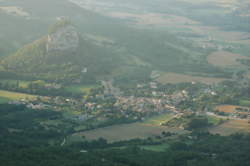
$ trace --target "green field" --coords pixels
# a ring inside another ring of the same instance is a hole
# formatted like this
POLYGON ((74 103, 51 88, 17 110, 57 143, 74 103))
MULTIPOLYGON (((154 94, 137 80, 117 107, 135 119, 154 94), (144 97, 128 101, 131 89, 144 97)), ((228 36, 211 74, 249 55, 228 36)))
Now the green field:
POLYGON ((240 100, 240 105, 243 106, 250 106, 250 100, 240 100))
POLYGON ((3 98, 10 100, 15 100, 26 99, 33 100, 37 98, 37 97, 36 95, 32 95, 23 93, 14 92, 2 90, 0 90, 0 97, 3 98))
POLYGON ((69 92, 77 94, 82 93, 89 93, 91 89, 96 88, 99 86, 97 85, 71 85, 73 86, 69 86, 64 89, 68 92, 69 92))
POLYGON ((0 83, 4 84, 8 84, 10 86, 17 85, 18 84, 20 88, 24 88, 25 89, 26 87, 27 89, 30 82, 28 81, 13 80, 0 80, 0 83))
POLYGON ((170 113, 166 113, 164 114, 163 114, 151 117, 151 118, 146 119, 143 123, 148 124, 159 126, 164 123, 170 120, 174 115, 175 114, 170 113))
POLYGON ((207 116, 208 120, 209 123, 216 126, 217 124, 218 126, 221 122, 223 120, 219 118, 214 116, 207 116))
POLYGON ((179 134, 183 134, 187 133, 187 131, 177 128, 172 128, 164 126, 160 126, 148 124, 140 123, 130 123, 132 124, 127 124, 115 125, 107 127, 100 128, 83 132, 76 133, 71 136, 76 137, 83 136, 88 140, 92 140, 99 139, 100 137, 104 138, 110 142, 115 142, 124 140, 128 140, 138 138, 145 138, 160 135, 163 131, 168 132, 173 132, 179 134))
POLYGON ((141 149, 152 151, 159 152, 163 152, 167 150, 165 149, 169 148, 169 145, 168 144, 162 144, 158 145, 150 145, 140 146, 141 149))

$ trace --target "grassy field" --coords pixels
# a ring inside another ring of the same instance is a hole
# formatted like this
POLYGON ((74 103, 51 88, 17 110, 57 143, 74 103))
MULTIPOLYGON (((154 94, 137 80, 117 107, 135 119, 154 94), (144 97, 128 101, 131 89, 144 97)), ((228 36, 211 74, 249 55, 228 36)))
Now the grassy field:
POLYGON ((245 107, 234 105, 219 105, 218 107, 217 105, 215 109, 220 112, 229 113, 234 113, 238 111, 235 109, 239 108, 243 109, 247 109, 247 107, 245 107))
POLYGON ((250 132, 250 123, 249 125, 248 120, 239 119, 235 120, 237 119, 233 120, 230 120, 218 126, 211 128, 210 131, 211 133, 215 134, 226 135, 224 136, 230 135, 236 133, 246 132, 250 132))
POLYGON ((141 149, 152 151, 158 152, 162 152, 167 151, 165 150, 169 148, 169 145, 167 144, 161 144, 159 145, 150 145, 140 146, 141 149))
POLYGON ((214 125, 215 126, 220 124, 220 123, 224 120, 215 116, 207 116, 208 120, 209 123, 214 125))
POLYGON ((221 78, 205 77, 194 76, 182 74, 174 73, 169 73, 171 72, 161 75, 157 80, 157 81, 164 84, 171 83, 173 84, 187 82, 199 82, 207 84, 215 84, 223 81, 226 79, 221 78))
POLYGON ((250 100, 240 100, 240 105, 242 106, 246 106, 250 107, 250 100))
POLYGON ((96 88, 99 86, 97 85, 74 85, 66 87, 66 91, 77 94, 82 93, 89 93, 91 89, 96 88))
POLYGON ((17 81, 18 83, 20 88, 28 88, 28 86, 30 82, 29 81, 25 81, 13 80, 0 80, 0 83, 4 84, 8 83, 10 85, 17 85, 17 81))
POLYGON ((163 123, 167 122, 168 121, 172 118, 173 118, 174 114, 170 113, 166 113, 164 114, 155 116, 145 120, 143 123, 146 124, 154 125, 159 126, 163 123))
POLYGON ((238 66, 242 66, 242 64, 236 60, 239 59, 249 59, 248 57, 242 56, 238 54, 234 54, 229 52, 223 51, 218 51, 213 53, 208 56, 208 62, 213 65, 221 67, 227 67, 238 66))
POLYGON ((26 99, 33 100, 37 98, 37 97, 36 95, 32 95, 23 93, 13 92, 2 90, 0 90, 0 97, 10 100, 15 100, 26 99))
POLYGON ((186 131, 179 129, 175 128, 171 128, 164 126, 159 126, 141 123, 133 123, 129 124, 115 125, 111 126, 97 129, 84 132, 76 133, 72 136, 74 137, 78 136, 85 136, 86 139, 90 140, 97 139, 101 137, 104 138, 110 142, 114 142, 124 140, 128 140, 136 138, 145 138, 157 135, 160 135, 163 131, 168 132, 174 132, 179 134, 184 133, 186 133, 186 131))

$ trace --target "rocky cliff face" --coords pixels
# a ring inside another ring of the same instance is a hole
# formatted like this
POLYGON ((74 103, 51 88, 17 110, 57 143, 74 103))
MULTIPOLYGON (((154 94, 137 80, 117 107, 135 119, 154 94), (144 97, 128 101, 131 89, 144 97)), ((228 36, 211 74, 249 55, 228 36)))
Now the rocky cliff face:
POLYGON ((47 38, 47 42, 46 49, 47 47, 47 52, 56 51, 74 50, 79 46, 79 35, 76 30, 72 25, 68 25, 60 28, 55 32, 51 34, 50 33, 47 38))

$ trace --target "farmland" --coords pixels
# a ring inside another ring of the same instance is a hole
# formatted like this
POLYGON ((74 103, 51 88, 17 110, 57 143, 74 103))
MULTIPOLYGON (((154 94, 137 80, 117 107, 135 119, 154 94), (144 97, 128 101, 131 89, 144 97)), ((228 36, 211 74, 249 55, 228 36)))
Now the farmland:
POLYGON ((240 100, 240 105, 245 106, 250 106, 250 100, 240 100))
POLYGON ((208 77, 193 76, 189 75, 174 73, 169 73, 171 72, 167 73, 166 73, 159 77, 157 80, 158 81, 161 83, 165 84, 170 83, 177 84, 175 83, 192 82, 199 82, 207 84, 215 84, 223 81, 226 80, 222 78, 208 77))
POLYGON ((82 93, 89 93, 92 88, 96 88, 98 86, 96 85, 74 85, 66 87, 66 91, 69 92, 77 94, 82 93))
POLYGON ((146 150, 158 152, 162 152, 166 151, 169 147, 169 145, 167 144, 161 144, 159 145, 148 145, 140 146, 141 149, 146 150))
POLYGON ((18 85, 19 88, 24 88, 24 89, 28 88, 28 87, 31 82, 27 81, 15 80, 0 80, 0 83, 4 85, 5 83, 5 85, 8 84, 8 86, 14 86, 18 85))
POLYGON ((235 105, 219 105, 221 106, 217 106, 215 109, 220 112, 229 113, 233 113, 237 111, 237 108, 243 109, 247 109, 247 107, 243 107, 235 105))
POLYGON ((107 139, 110 142, 112 142, 124 140, 128 140, 136 138, 145 138, 153 136, 160 135, 163 131, 168 132, 174 132, 179 134, 187 132, 183 130, 176 128, 171 128, 163 126, 158 126, 148 125, 141 123, 130 123, 132 124, 113 125, 113 126, 101 128, 84 132, 80 133, 77 133, 77 135, 85 136, 85 138, 89 140, 101 138, 100 137, 107 139))
POLYGON ((0 90, 0 97, 5 98, 11 100, 15 100, 26 99, 33 100, 37 98, 37 96, 23 93, 13 92, 2 90, 0 90))
POLYGON ((171 113, 167 113, 165 114, 164 114, 152 117, 148 119, 143 122, 144 124, 149 125, 159 126, 164 123, 168 121, 174 117, 175 116, 171 113))
POLYGON ((234 54, 229 52, 223 51, 218 51, 213 53, 208 56, 208 62, 213 65, 221 67, 226 67, 241 66, 241 63, 236 60, 240 59, 250 59, 247 57, 245 57, 238 54, 234 54))
POLYGON ((234 133, 245 132, 250 132, 250 123, 249 125, 248 120, 238 119, 231 119, 233 120, 228 120, 228 121, 218 126, 211 128, 210 131, 211 133, 215 134, 226 135, 224 136, 230 135, 234 133))

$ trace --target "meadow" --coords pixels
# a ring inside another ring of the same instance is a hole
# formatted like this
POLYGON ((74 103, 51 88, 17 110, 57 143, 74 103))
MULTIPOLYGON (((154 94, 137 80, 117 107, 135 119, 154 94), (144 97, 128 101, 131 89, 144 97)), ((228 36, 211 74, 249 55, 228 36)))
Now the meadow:
POLYGON ((191 82, 199 82, 207 84, 216 84, 225 80, 227 79, 221 78, 209 77, 205 77, 195 76, 183 74, 173 73, 169 72, 169 73, 162 74, 157 80, 158 81, 161 83, 165 84, 170 83, 174 84, 178 83, 191 82))
POLYGON ((174 114, 172 113, 165 113, 165 114, 154 116, 145 120, 143 123, 143 124, 150 125, 160 126, 161 124, 165 123, 174 117, 174 114))
POLYGON ((212 134, 219 134, 225 136, 227 136, 235 133, 239 133, 250 132, 250 125, 248 120, 238 119, 232 119, 220 125, 214 127, 209 130, 212 134))
POLYGON ((216 106, 215 110, 220 111, 218 112, 231 113, 235 113, 237 110, 237 108, 246 109, 247 109, 247 107, 243 107, 235 105, 218 105, 220 106, 216 106))
POLYGON ((73 134, 74 139, 75 138, 84 136, 87 140, 91 140, 100 138, 101 137, 106 139, 110 142, 114 142, 124 140, 128 140, 138 138, 145 138, 160 135, 163 131, 167 132, 171 132, 179 134, 183 134, 187 132, 187 131, 177 128, 172 128, 165 126, 161 126, 161 123, 165 122, 169 120, 174 117, 174 114, 167 113, 165 114, 160 115, 144 120, 146 121, 127 124, 114 125, 102 128, 100 128, 83 132, 81 132, 73 134))
POLYGON ((172 132, 180 134, 187 132, 183 130, 178 128, 171 128, 163 126, 159 126, 149 125, 141 123, 132 123, 130 124, 125 124, 109 126, 109 127, 100 128, 84 132, 78 133, 76 133, 76 135, 83 136, 88 140, 92 140, 97 139, 101 137, 105 139, 109 142, 114 142, 124 140, 128 140, 138 138, 145 138, 160 135, 163 131, 168 132, 172 132))
POLYGON ((97 85, 70 85, 72 86, 67 86, 65 89, 66 91, 72 93, 76 94, 83 93, 89 93, 91 89, 96 88, 99 86, 97 85))
POLYGON ((236 66, 238 67, 243 65, 237 60, 240 59, 249 59, 249 57, 247 57, 237 54, 232 53, 225 51, 218 51, 213 53, 208 56, 208 62, 213 65, 221 67, 230 67, 236 66))
POLYGON ((4 90, 0 90, 0 97, 3 98, 10 100, 15 100, 26 99, 33 100, 37 98, 37 97, 36 95, 32 95, 23 93, 13 92, 4 90))

